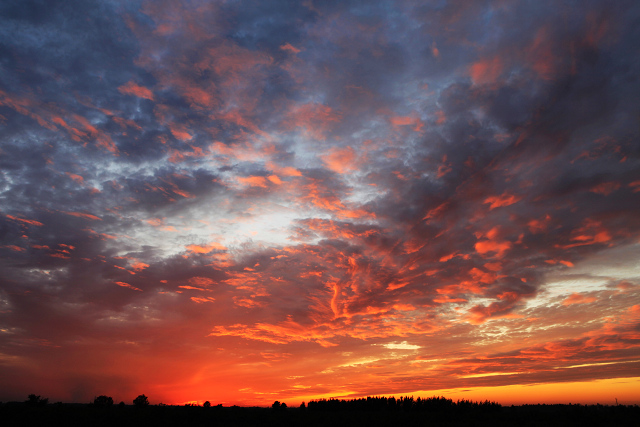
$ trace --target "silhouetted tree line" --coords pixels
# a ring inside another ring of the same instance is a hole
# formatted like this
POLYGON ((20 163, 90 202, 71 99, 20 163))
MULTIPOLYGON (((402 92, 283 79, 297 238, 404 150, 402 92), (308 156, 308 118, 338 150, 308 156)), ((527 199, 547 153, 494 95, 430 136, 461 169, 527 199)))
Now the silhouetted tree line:
POLYGON ((29 406, 36 407, 40 407, 44 406, 48 404, 48 398, 41 398, 41 395, 29 394, 27 400, 25 403, 29 406))
POLYGON ((272 405, 272 409, 276 411, 284 411, 288 408, 287 407, 286 403, 282 403, 278 401, 275 401, 272 405))
POLYGON ((466 411, 478 411, 487 412, 500 410, 503 406, 497 402, 493 402, 486 400, 483 402, 478 402, 467 400, 460 400, 456 401, 443 397, 418 398, 414 400, 413 396, 404 396, 397 399, 394 397, 371 397, 347 400, 341 400, 333 398, 329 399, 312 400, 307 405, 308 410, 313 411, 403 411, 407 412, 414 411, 429 411, 436 412, 453 411, 457 412, 466 411))
POLYGON ((113 406, 114 402, 112 397, 104 395, 102 395, 94 398, 93 405, 97 407, 109 407, 113 406))
POLYGON ((78 404, 48 403, 48 399, 32 393, 26 401, 0 403, 0 426, 44 426, 51 427, 80 425, 125 427, 147 425, 157 427, 183 425, 191 427, 205 426, 226 427, 289 427, 360 427, 432 426, 430 427, 473 425, 479 427, 518 426, 522 427, 611 426, 639 426, 640 407, 636 405, 529 405, 501 407, 497 402, 461 400, 456 401, 443 397, 418 398, 408 397, 370 397, 350 400, 328 399, 313 400, 298 407, 288 407, 284 402, 276 401, 268 408, 213 405, 207 401, 202 406, 192 403, 179 406, 162 404, 150 405, 147 397, 143 394, 133 399, 133 404, 125 405, 123 401, 116 405, 111 397, 104 395, 95 397, 90 404, 78 404))

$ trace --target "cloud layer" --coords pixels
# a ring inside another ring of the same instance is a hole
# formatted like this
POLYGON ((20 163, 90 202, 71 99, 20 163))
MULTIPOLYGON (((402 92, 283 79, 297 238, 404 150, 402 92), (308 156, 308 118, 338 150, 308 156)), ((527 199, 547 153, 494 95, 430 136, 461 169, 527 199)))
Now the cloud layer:
POLYGON ((640 354, 640 272, 636 266, 640 248, 640 111, 639 8, 633 1, 593 2, 446 1, 355 2, 71 1, 52 4, 35 1, 3 2, 0 17, 0 367, 1 400, 20 399, 33 392, 59 400, 86 401, 102 393, 124 401, 144 392, 154 401, 208 400, 253 405, 334 395, 410 394, 435 390, 637 377, 640 354))

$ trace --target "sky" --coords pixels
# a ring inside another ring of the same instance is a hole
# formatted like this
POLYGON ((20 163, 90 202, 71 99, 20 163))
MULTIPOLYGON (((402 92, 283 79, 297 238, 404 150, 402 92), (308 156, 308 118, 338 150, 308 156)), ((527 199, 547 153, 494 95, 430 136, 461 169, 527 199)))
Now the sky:
POLYGON ((640 404, 640 4, 632 0, 457 1, 453 0, 345 1, 3 0, 0 4, 0 401, 23 400, 32 392, 55 401, 86 403, 103 394, 128 403, 144 392, 152 404, 196 402, 229 405, 270 405, 275 399, 294 406, 314 398, 406 395, 495 400, 503 404, 568 403, 640 404))

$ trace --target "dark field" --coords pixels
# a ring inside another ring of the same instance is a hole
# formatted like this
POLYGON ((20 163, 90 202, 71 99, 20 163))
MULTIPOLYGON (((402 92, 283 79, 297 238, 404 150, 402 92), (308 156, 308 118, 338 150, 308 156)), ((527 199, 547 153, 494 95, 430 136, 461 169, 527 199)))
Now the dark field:
POLYGON ((505 407, 496 406, 489 408, 480 406, 460 407, 455 406, 417 410, 406 408, 304 408, 293 408, 281 409, 246 407, 151 406, 141 407, 119 405, 103 406, 76 404, 49 404, 35 407, 22 403, 5 403, 0 406, 0 425, 5 426, 193 426, 301 426, 520 426, 640 426, 640 406, 566 405, 532 405, 505 407))

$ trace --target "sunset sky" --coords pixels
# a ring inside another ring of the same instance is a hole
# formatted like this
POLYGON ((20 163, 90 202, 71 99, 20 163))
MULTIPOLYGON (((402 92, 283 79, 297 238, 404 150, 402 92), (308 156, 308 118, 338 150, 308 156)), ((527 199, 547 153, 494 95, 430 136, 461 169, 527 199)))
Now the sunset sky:
POLYGON ((88 403, 102 393, 127 403, 144 392, 152 404, 211 400, 211 404, 268 405, 277 399, 293 406, 313 398, 382 395, 488 399, 504 403, 640 403, 640 4, 633 0, 465 1, 461 0, 353 1, 1 0, 0 5, 0 401, 23 400, 32 392, 55 401, 88 403))

